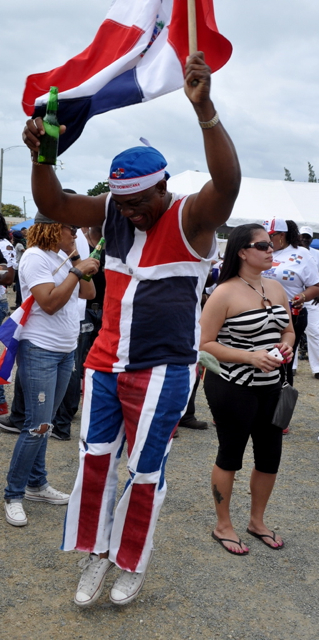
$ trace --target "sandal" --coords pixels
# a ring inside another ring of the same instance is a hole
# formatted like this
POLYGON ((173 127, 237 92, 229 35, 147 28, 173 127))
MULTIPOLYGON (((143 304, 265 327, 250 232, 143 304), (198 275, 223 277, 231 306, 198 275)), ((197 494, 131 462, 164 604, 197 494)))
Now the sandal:
POLYGON ((212 537, 228 552, 234 555, 239 556, 246 555, 250 552, 248 550, 246 551, 242 549, 242 542, 240 538, 239 541, 228 539, 223 538, 219 538, 213 531, 212 533, 212 537), (238 553, 228 548, 227 547, 224 543, 225 542, 229 542, 240 545, 241 551, 242 552, 238 553))

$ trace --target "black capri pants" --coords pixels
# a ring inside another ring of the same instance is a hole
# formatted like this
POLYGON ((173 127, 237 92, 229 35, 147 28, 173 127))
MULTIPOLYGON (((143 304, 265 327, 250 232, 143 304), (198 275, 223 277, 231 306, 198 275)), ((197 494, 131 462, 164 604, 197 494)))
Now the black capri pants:
POLYGON ((279 398, 281 387, 281 382, 270 385, 249 387, 228 382, 218 375, 207 369, 204 381, 204 388, 207 400, 215 421, 219 445, 216 461, 216 465, 224 470, 236 471, 242 468, 242 459, 250 435, 252 439, 255 465, 256 471, 272 474, 277 473, 280 463, 282 447, 282 430, 273 425, 271 421, 279 398))

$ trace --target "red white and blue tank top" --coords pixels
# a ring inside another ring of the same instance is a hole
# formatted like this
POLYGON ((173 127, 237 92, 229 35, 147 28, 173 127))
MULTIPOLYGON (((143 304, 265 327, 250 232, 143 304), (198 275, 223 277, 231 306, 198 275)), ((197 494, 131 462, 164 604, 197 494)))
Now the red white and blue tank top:
POLYGON ((107 372, 120 372, 124 370, 144 369, 164 364, 188 365, 196 362, 200 335, 200 301, 216 246, 216 238, 207 259, 199 256, 189 244, 182 229, 182 212, 187 196, 174 196, 170 206, 152 228, 146 232, 136 229, 130 221, 119 213, 110 195, 106 202, 106 219, 103 229, 105 240, 105 265, 106 291, 104 301, 102 327, 88 355, 85 367, 107 372))

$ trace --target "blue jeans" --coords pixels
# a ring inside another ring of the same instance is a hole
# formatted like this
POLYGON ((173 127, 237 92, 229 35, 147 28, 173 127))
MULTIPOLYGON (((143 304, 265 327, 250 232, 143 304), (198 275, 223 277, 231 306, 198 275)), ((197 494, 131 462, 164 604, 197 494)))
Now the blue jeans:
MULTIPOLYGON (((8 303, 6 299, 2 299, 4 300, 0 300, 0 325, 1 325, 7 315, 8 311, 8 303)), ((4 390, 4 386, 0 384, 0 404, 2 404, 6 402, 6 400, 4 390)))
POLYGON ((35 489, 42 489, 48 486, 45 465, 45 458, 48 436, 51 429, 52 419, 65 393, 73 367, 74 357, 74 351, 69 353, 49 351, 36 346, 28 340, 22 340, 19 345, 18 354, 18 363, 25 404, 25 422, 14 449, 7 479, 7 486, 5 490, 5 499, 9 501, 20 501, 24 496, 26 486, 35 489))

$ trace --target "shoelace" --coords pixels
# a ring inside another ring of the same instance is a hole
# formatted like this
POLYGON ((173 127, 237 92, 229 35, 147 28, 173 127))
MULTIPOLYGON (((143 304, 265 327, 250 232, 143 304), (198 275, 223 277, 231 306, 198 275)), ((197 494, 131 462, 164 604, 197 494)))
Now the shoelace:
POLYGON ((135 580, 141 577, 142 573, 129 572, 125 571, 122 575, 120 575, 116 582, 116 588, 120 583, 120 586, 125 588, 130 587, 135 580))
POLYGON ((92 560, 92 559, 91 555, 89 555, 83 558, 78 562, 78 566, 84 571, 88 566, 92 564, 92 565, 96 563, 92 560))
POLYGON ((46 493, 52 496, 58 497, 62 497, 66 494, 62 494, 64 493, 60 491, 52 488, 52 487, 48 486, 44 491, 43 489, 43 493, 47 492, 46 493))
POLYGON ((95 590, 95 579, 98 573, 99 565, 99 561, 92 561, 90 556, 81 560, 78 564, 82 569, 82 575, 78 587, 78 591, 83 591, 89 595, 95 590))
POLYGON ((10 511, 11 511, 13 516, 15 516, 21 514, 25 515, 24 512, 22 505, 19 503, 10 503, 10 511))

